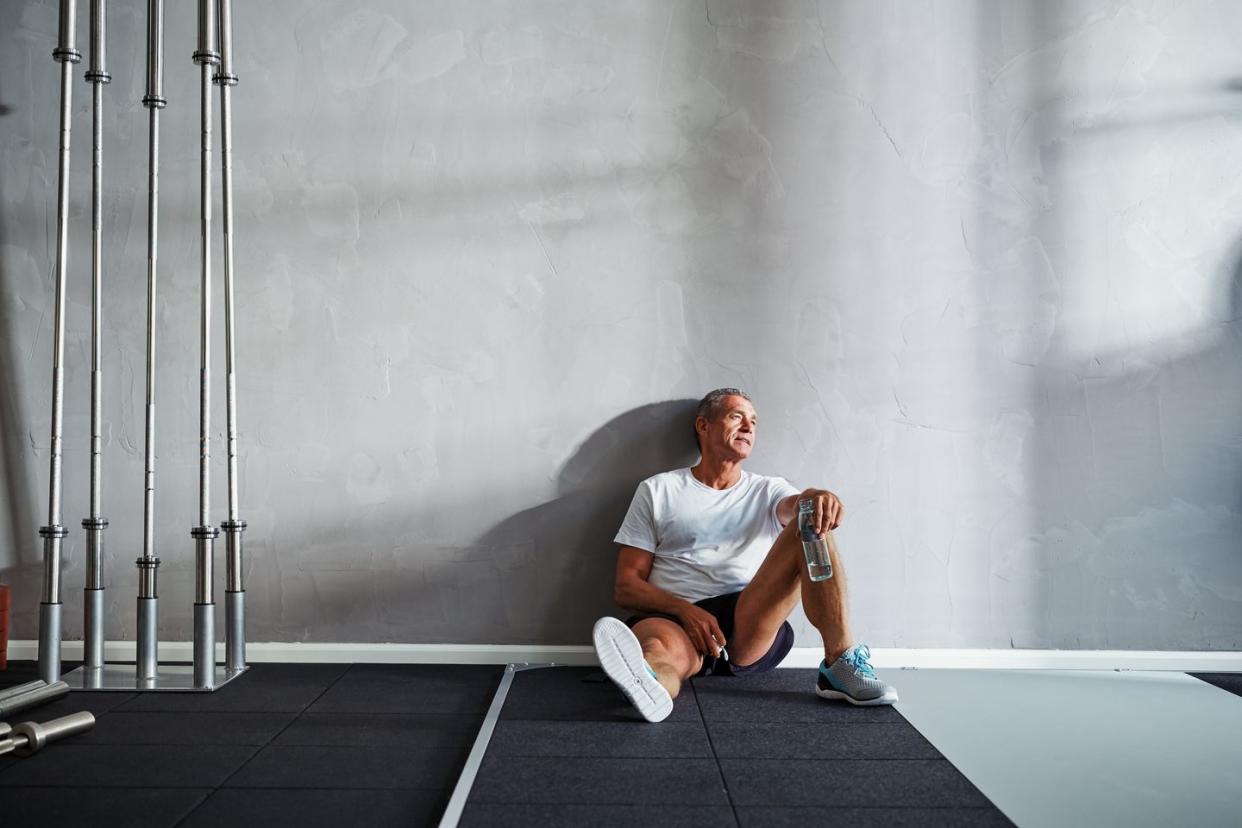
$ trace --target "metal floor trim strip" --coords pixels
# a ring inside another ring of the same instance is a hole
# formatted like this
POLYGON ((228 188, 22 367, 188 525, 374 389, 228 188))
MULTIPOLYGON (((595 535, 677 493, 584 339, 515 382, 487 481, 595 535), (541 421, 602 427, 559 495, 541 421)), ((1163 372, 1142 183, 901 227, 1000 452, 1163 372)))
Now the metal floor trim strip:
POLYGON ((523 664, 509 663, 506 667, 480 729, 439 824, 439 828, 457 828, 474 782, 480 768, 516 673, 521 671, 559 666, 553 663, 523 664))

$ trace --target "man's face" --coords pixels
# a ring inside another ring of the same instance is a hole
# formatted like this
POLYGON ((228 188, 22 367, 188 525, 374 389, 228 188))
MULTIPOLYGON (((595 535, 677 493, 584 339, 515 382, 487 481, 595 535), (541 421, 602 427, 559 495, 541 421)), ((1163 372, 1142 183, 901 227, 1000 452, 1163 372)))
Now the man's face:
POLYGON ((700 417, 696 424, 705 456, 709 453, 720 456, 724 459, 741 460, 749 456, 755 442, 757 425, 757 415, 751 402, 740 396, 730 396, 725 399, 720 416, 712 420, 700 417))

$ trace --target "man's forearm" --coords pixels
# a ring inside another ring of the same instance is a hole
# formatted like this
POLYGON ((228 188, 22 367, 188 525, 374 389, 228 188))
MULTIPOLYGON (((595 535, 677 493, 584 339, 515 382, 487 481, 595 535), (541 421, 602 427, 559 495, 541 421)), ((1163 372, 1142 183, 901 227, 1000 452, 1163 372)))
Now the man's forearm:
POLYGON ((619 606, 637 612, 656 612, 678 616, 682 610, 693 605, 689 602, 679 598, 655 586, 644 580, 635 578, 617 586, 614 595, 614 600, 619 606))

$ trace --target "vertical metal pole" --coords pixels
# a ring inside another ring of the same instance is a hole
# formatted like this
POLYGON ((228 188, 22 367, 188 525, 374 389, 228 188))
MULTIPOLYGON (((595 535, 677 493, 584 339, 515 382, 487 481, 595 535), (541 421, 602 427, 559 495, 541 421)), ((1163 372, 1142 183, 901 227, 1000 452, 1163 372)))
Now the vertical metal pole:
POLYGON ((238 449, 236 413, 236 375, 234 325, 234 288, 232 170, 231 90, 239 81, 233 70, 231 0, 218 0, 218 24, 220 64, 213 81, 220 87, 220 106, 224 295, 226 381, 226 431, 228 498, 228 519, 221 525, 226 535, 226 668, 234 671, 243 669, 246 663, 245 644, 245 598, 242 557, 242 535, 248 524, 239 518, 238 449))
POLYGON ((137 678, 141 680, 155 679, 158 668, 158 606, 157 573, 160 562, 155 553, 154 529, 155 491, 155 374, 156 342, 155 338, 158 241, 159 112, 166 104, 162 91, 163 43, 163 0, 148 0, 148 26, 146 92, 141 102, 149 109, 148 230, 148 288, 146 346, 146 399, 143 554, 137 561, 139 584, 137 603, 137 678))
POLYGON ((62 542, 68 531, 61 523, 61 458, 62 452, 65 285, 68 262, 68 209, 72 96, 72 65, 80 61, 81 55, 76 49, 76 0, 62 0, 60 7, 58 45, 52 57, 61 64, 61 80, 57 224, 57 253, 55 281, 52 384, 51 448, 49 484, 49 521, 39 531, 44 547, 44 577, 40 610, 39 649, 39 677, 50 684, 59 679, 61 668, 62 613, 61 592, 61 560, 62 542))
POLYGON ((105 67, 106 43, 106 0, 91 0, 90 68, 85 74, 85 80, 93 85, 92 225, 92 325, 90 511, 82 523, 87 539, 87 564, 84 594, 84 660, 86 669, 101 668, 104 662, 104 631, 103 532, 109 521, 101 515, 102 408, 101 334, 102 320, 102 126, 103 86, 112 80, 105 67))
POLYGON ((212 81, 213 67, 221 62, 216 47, 216 10, 214 0, 199 0, 198 47, 192 57, 201 70, 200 93, 201 139, 200 158, 201 284, 200 435, 199 525, 190 530, 196 546, 196 586, 194 616, 193 672, 196 686, 209 687, 214 684, 215 661, 213 545, 220 531, 210 525, 210 416, 211 218, 212 202, 211 181, 212 81))

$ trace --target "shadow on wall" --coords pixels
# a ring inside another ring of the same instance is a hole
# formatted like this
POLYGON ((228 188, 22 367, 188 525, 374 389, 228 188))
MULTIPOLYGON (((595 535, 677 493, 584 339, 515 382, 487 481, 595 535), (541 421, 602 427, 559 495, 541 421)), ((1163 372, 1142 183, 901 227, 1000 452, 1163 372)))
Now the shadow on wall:
MULTIPOLYGON (((618 612, 611 600, 617 549, 612 542, 639 481, 656 473, 692 464, 699 457, 693 436, 693 418, 697 400, 685 399, 648 404, 617 416, 591 434, 557 473, 557 498, 504 519, 464 546, 437 546, 404 515, 364 518, 367 536, 392 538, 390 548, 373 547, 369 568, 315 568, 302 574, 310 576, 311 591, 298 599, 314 602, 316 627, 310 628, 300 621, 283 623, 280 608, 291 598, 280 586, 283 575, 271 554, 249 557, 268 586, 256 584, 252 568, 249 601, 273 614, 267 632, 277 640, 324 640, 321 635, 369 635, 368 640, 427 643, 577 645, 589 643, 592 624, 599 616, 618 612)), ((359 552, 352 542, 324 559, 338 560, 359 552)), ((348 521, 335 527, 343 541, 356 527, 348 521)), ((447 516, 454 521, 469 521, 470 513, 464 506, 462 514, 447 516)), ((318 531, 308 533, 330 545, 318 531)), ((188 626, 170 636, 188 633, 188 626)))
POLYGON ((648 404, 615 417, 592 434, 558 472, 557 499, 509 517, 485 533, 475 547, 499 568, 493 588, 479 597, 491 605, 478 608, 488 620, 478 629, 505 629, 515 641, 548 644, 581 644, 589 641, 591 625, 601 615, 617 611, 611 600, 617 549, 612 541, 640 481, 654 474, 692 464, 699 458, 692 431, 697 400, 685 399, 648 404), (514 569, 519 578, 506 579, 505 566, 514 569))
MULTIPOLYGON (((1047 211, 1036 227, 1040 237, 1058 242, 1049 252, 1059 313, 1047 356, 1031 371, 1035 407, 1032 502, 1039 521, 1037 532, 1004 552, 997 573, 1016 586, 1001 594, 1014 646, 1063 648, 1235 650, 1242 644, 1242 480, 1239 419, 1242 408, 1242 261, 1237 240, 1239 205, 1235 186, 1210 168, 1237 166, 1237 124, 1242 112, 1237 78, 1206 78, 1185 87, 1159 82, 1147 77, 1143 95, 1107 118, 1085 119, 1080 114, 1105 104, 1085 95, 1074 110, 1066 90, 1051 82, 1036 90, 1036 100, 1051 102, 1041 116, 1042 170, 1055 211, 1047 211), (1108 175, 1123 181, 1129 172, 1136 179, 1116 186, 1127 207, 1103 223, 1095 186, 1108 175), (1233 253, 1219 264, 1208 251, 1226 235, 1234 236, 1233 253)), ((1068 40, 1058 29, 1041 33, 1053 45, 1068 40)), ((1060 46, 1047 48, 1047 63, 1061 63, 1060 46)))
POLYGON ((1091 378, 1089 365, 1078 366, 1088 375, 1082 383, 1070 383, 1053 365, 1040 369, 1047 414, 1061 417, 1061 429, 1044 428, 1039 445, 1053 447, 1042 454, 1037 485, 1042 509, 1051 528, 1033 539, 1008 564, 1037 588, 1015 633, 1020 646, 1235 650, 1242 645, 1242 553, 1242 476, 1238 438, 1242 397, 1242 261, 1237 260, 1227 277, 1231 281, 1211 325, 1186 338, 1196 344, 1187 350, 1165 340, 1115 353, 1102 353, 1092 361, 1103 375, 1091 378), (1065 486, 1073 478, 1084 483, 1065 486))

